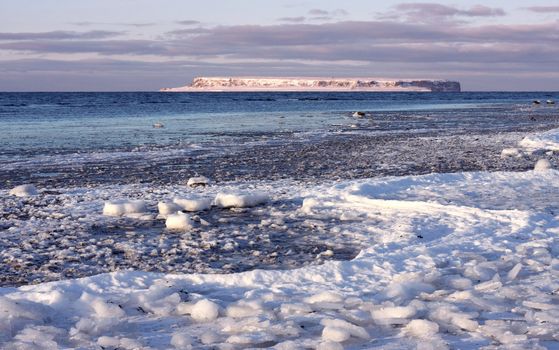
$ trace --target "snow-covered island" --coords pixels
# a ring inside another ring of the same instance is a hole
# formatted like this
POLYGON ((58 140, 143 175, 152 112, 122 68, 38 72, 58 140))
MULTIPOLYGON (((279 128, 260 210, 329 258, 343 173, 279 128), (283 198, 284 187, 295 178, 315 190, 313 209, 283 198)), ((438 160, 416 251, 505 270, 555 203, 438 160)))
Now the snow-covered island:
POLYGON ((185 92, 208 91, 385 91, 389 92, 404 91, 443 92, 461 92, 460 83, 456 81, 419 79, 389 79, 367 78, 334 78, 280 77, 196 77, 190 85, 173 88, 162 88, 161 92, 185 92))

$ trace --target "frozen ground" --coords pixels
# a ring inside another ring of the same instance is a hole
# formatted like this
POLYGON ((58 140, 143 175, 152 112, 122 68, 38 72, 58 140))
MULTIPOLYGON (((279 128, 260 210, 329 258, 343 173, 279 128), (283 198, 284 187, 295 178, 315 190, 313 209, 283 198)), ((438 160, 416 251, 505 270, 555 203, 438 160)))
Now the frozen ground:
MULTIPOLYGON (((255 189, 268 191, 276 204, 259 207, 274 219, 259 225, 284 225, 292 220, 314 227, 316 236, 329 244, 346 241, 359 242, 363 250, 350 261, 330 261, 293 270, 255 270, 232 274, 163 274, 134 271, 121 271, 84 278, 0 290, 0 340, 4 349, 74 347, 116 349, 161 348, 238 349, 273 347, 277 349, 375 349, 451 349, 534 349, 557 348, 559 337, 559 261, 556 257, 559 252, 559 171, 548 170, 540 172, 495 173, 479 172, 358 180, 304 188, 287 184, 257 184, 255 189), (291 203, 291 210, 282 211, 276 202, 291 203)), ((101 201, 110 189, 61 193, 58 198, 70 202, 78 198, 84 200, 59 211, 68 215, 67 223, 87 221, 116 225, 124 219, 100 217, 101 201)), ((29 219, 16 232, 36 229, 41 219, 29 219)), ((196 222, 194 232, 174 233, 189 243, 191 235, 204 232, 196 222)), ((136 189, 113 188, 124 197, 142 193, 136 189)), ((111 249, 97 246, 100 239, 86 243, 92 246, 90 259, 95 259, 95 251, 111 249)), ((60 257, 76 255, 77 249, 59 247, 60 257)), ((36 199, 34 217, 49 210, 36 199)), ((209 245, 197 247, 202 251, 211 251, 214 237, 202 240, 209 245)), ((51 239, 37 234, 37 246, 51 239)), ((159 194, 144 192, 141 198, 151 198, 159 194)), ((38 198, 54 198, 42 191, 38 198)), ((141 260, 147 252, 138 252, 141 260)), ((70 242, 77 238, 67 234, 70 242)))

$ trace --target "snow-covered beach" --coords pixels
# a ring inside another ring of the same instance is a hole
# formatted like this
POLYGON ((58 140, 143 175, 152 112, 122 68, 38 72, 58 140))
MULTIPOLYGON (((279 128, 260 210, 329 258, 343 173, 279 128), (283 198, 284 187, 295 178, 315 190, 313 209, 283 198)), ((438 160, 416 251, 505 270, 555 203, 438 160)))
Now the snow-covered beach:
MULTIPOLYGON (((52 154, 46 161, 41 154, 11 160, 1 175, 18 174, 32 186, 0 189, 2 281, 0 292, 0 344, 5 349, 37 348, 132 349, 153 348, 238 349, 255 348, 302 349, 465 349, 554 348, 558 347, 557 300, 559 265, 557 258, 559 173, 557 169, 557 137, 555 109, 520 111, 513 123, 495 121, 481 128, 458 124, 444 129, 378 132, 374 129, 382 117, 344 117, 353 124, 324 134, 293 133, 252 145, 227 150, 200 148, 186 150, 151 149, 147 152, 111 153, 105 171, 95 163, 103 158, 103 153, 52 154), (208 178, 169 180, 183 176, 179 161, 185 158, 208 178), (75 177, 32 177, 33 172, 54 170, 75 177), (295 153, 313 166, 296 170, 291 158, 295 153), (208 175, 203 158, 219 170, 208 175), (168 178, 155 176, 156 172, 174 174, 168 178), (376 170, 365 160, 375 158, 376 170), (134 174, 133 165, 146 162, 134 174)), ((411 121, 438 117, 430 111, 411 121)))

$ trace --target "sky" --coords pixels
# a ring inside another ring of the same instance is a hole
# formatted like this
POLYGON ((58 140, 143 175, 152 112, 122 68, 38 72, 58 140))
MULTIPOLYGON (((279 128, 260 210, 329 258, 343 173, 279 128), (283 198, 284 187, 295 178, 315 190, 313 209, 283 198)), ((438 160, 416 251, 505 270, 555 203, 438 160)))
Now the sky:
POLYGON ((447 79, 460 81, 464 90, 476 91, 497 90, 518 91, 559 90, 559 1, 445 1, 287 0, 0 0, 0 91, 147 91, 186 85, 196 76, 295 76, 447 79))

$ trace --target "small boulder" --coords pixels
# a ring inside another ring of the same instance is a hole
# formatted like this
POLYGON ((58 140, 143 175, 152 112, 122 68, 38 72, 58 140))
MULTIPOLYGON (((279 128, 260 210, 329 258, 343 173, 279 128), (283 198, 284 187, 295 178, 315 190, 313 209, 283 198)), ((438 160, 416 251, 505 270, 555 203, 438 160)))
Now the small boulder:
POLYGON ((199 176, 195 177, 191 177, 187 182, 187 186, 192 187, 204 187, 210 184, 210 180, 207 177, 203 176, 199 176))
POLYGON ((551 164, 547 159, 539 159, 536 163, 534 167, 534 171, 539 172, 547 171, 548 170, 552 169, 552 165, 551 164))

